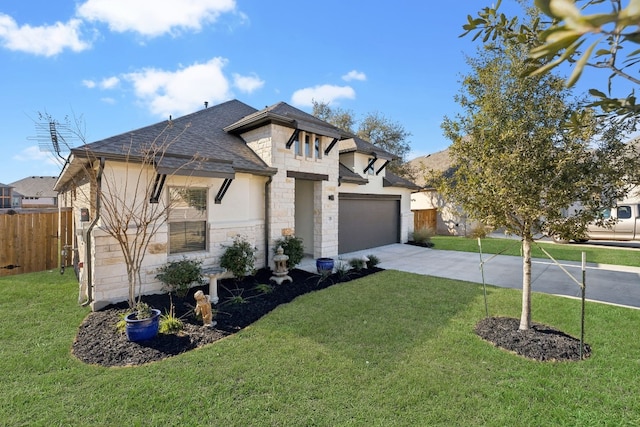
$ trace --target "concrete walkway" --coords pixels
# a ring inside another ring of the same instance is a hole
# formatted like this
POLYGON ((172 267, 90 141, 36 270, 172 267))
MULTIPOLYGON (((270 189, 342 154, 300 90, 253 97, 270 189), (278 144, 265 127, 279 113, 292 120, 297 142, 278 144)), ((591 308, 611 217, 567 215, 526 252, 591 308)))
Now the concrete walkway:
MULTIPOLYGON (((360 258, 364 255, 375 254, 380 260, 379 268, 392 269, 419 274, 482 283, 479 254, 473 253, 432 249, 403 244, 393 244, 385 246, 340 255, 338 259, 346 262, 353 258, 360 258)), ((640 268, 586 263, 586 299, 631 307, 640 308, 640 268)), ((532 291, 580 298, 581 292, 579 285, 560 268, 550 260, 535 258, 532 262, 532 291)), ((486 284, 509 288, 522 289, 522 259, 518 257, 501 255, 484 254, 484 277, 486 284)), ((561 265, 580 283, 582 279, 581 262, 561 261, 561 265)), ((315 260, 307 258, 297 267, 316 273, 315 260)))

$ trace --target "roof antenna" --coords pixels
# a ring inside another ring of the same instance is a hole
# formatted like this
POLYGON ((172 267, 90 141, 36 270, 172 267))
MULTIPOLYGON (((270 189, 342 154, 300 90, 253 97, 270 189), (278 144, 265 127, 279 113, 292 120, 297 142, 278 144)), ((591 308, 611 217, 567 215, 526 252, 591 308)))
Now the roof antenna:
POLYGON ((204 101, 205 110, 207 107, 208 109, 208 101, 204 101))

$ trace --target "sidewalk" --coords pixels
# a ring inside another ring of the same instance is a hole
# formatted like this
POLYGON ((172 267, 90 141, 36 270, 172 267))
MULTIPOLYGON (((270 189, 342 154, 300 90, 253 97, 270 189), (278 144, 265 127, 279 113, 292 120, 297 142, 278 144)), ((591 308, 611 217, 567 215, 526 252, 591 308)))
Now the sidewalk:
MULTIPOLYGON (((386 269, 393 269, 418 274, 482 283, 482 273, 480 269, 480 256, 476 253, 430 249, 404 244, 394 244, 340 255, 338 259, 347 261, 353 258, 374 254, 380 259, 379 267, 386 269)), ((640 268, 586 263, 586 299, 626 306, 640 308, 640 268)), ((580 298, 581 290, 577 283, 549 259, 533 259, 532 264, 532 291, 580 298)), ((522 289, 522 259, 514 256, 483 254, 485 284, 508 288, 522 289)), ((579 283, 582 279, 581 262, 562 261, 561 264, 579 283)), ((298 267, 316 273, 315 260, 306 257, 298 267)))

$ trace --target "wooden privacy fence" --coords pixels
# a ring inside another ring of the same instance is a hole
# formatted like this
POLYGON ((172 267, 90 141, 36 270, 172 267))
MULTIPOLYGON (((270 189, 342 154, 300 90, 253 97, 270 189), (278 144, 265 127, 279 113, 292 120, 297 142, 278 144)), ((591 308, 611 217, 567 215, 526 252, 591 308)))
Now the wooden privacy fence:
MULTIPOLYGON (((23 210, 19 212, 11 211, 0 213, 0 276, 3 276, 55 269, 60 268, 59 261, 58 211, 49 210, 27 211, 23 210)), ((61 247, 72 244, 72 211, 64 208, 61 212, 62 234, 61 247)), ((65 266, 71 264, 71 250, 67 250, 64 262, 65 266)))
POLYGON ((437 228, 437 209, 424 209, 422 210, 414 210, 414 230, 418 230, 424 228, 430 228, 435 231, 437 228))

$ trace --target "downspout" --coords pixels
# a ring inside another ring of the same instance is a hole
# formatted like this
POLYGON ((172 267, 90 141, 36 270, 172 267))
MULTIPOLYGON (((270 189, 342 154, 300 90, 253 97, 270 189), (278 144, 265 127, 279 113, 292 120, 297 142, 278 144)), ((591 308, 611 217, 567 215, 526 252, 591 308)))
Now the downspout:
POLYGON ((271 228, 270 225, 271 210, 270 206, 271 200, 271 184, 273 180, 273 176, 269 176, 269 177, 265 184, 265 210, 264 214, 265 218, 265 232, 264 236, 265 250, 265 268, 269 268, 269 245, 271 228))
POLYGON ((100 214, 101 206, 100 202, 101 196, 101 180, 105 162, 105 158, 101 156, 99 166, 98 173, 96 177, 96 212, 95 217, 88 227, 85 248, 85 265, 87 269, 87 300, 82 305, 83 307, 88 305, 93 301, 92 288, 93 290, 92 277, 92 268, 91 245, 91 235, 93 229, 97 224, 100 218, 100 214))

